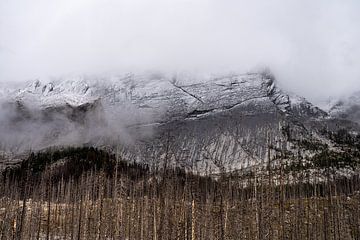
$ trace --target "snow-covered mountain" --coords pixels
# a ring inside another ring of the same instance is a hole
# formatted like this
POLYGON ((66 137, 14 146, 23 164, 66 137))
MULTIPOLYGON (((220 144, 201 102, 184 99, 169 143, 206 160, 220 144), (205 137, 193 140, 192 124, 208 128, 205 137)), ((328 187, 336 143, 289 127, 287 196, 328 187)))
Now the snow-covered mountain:
POLYGON ((201 171, 242 168, 259 164, 269 157, 269 146, 279 149, 286 149, 301 154, 299 147, 294 142, 310 138, 322 143, 329 140, 320 134, 320 129, 331 127, 333 119, 325 112, 299 96, 285 92, 277 87, 273 76, 267 72, 260 73, 232 74, 217 76, 194 77, 187 75, 147 74, 127 74, 122 76, 100 77, 78 77, 64 78, 46 82, 36 81, 23 88, 15 90, 3 89, 1 93, 2 105, 0 130, 2 134, 1 143, 4 149, 10 149, 14 152, 56 146, 85 144, 122 147, 124 156, 131 159, 162 164, 170 162, 201 171))
MULTIPOLYGON (((142 112, 153 116, 148 123, 158 123, 202 116, 232 109, 240 105, 255 104, 260 105, 269 101, 276 106, 279 111, 285 114, 295 114, 306 117, 311 116, 315 117, 327 115, 325 113, 302 98, 294 95, 289 95, 276 87, 273 77, 269 74, 250 73, 248 74, 235 74, 209 77, 195 80, 196 83, 187 84, 191 79, 172 76, 168 77, 161 75, 156 76, 150 75, 138 75, 130 74, 119 77, 113 77, 108 79, 77 77, 61 79, 50 82, 44 83, 37 80, 26 87, 12 92, 8 91, 7 103, 16 102, 25 107, 46 111, 53 109, 67 107, 76 108, 88 104, 93 104, 100 101, 103 106, 118 106, 119 109, 131 106, 142 112)), ((3 89, 3 95, 7 92, 3 89)))

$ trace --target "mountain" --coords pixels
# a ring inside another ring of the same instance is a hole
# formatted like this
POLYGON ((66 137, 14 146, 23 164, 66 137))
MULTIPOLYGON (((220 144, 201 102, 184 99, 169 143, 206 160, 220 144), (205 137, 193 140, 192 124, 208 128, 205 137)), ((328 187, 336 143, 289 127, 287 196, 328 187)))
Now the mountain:
POLYGON ((328 133, 344 128, 357 131, 357 124, 332 117, 303 98, 283 91, 276 86, 274 76, 268 72, 197 77, 186 75, 170 75, 155 73, 106 77, 80 77, 59 79, 44 83, 37 80, 23 89, 2 91, 2 122, 0 130, 5 137, 1 139, 3 148, 15 152, 23 152, 30 149, 38 150, 53 146, 62 146, 87 144, 93 146, 109 146, 124 158, 157 166, 172 164, 195 171, 204 172, 230 171, 269 164, 270 158, 275 165, 280 153, 289 162, 315 156, 320 148, 325 145, 334 151, 342 152, 328 133))
POLYGON ((355 93, 349 96, 336 101, 330 104, 329 114, 335 117, 340 118, 346 119, 360 123, 360 92, 355 92, 355 93))
POLYGON ((207 115, 226 111, 241 106, 255 104, 259 107, 271 104, 279 111, 286 114, 294 114, 300 117, 325 117, 326 113, 308 102, 303 98, 293 95, 289 95, 279 89, 275 85, 273 76, 269 74, 250 73, 238 75, 235 74, 217 77, 207 77, 194 84, 183 84, 190 79, 182 78, 151 75, 147 76, 130 74, 126 76, 108 79, 99 79, 79 77, 59 80, 47 83, 43 83, 38 80, 32 83, 27 87, 8 94, 8 104, 17 104, 17 110, 27 111, 27 115, 31 115, 31 111, 37 110, 46 115, 52 111, 61 112, 65 109, 74 109, 87 111, 86 106, 94 106, 98 104, 123 110, 127 108, 137 111, 143 116, 148 115, 148 119, 140 119, 138 124, 146 124, 163 123, 178 120, 197 118, 207 115))

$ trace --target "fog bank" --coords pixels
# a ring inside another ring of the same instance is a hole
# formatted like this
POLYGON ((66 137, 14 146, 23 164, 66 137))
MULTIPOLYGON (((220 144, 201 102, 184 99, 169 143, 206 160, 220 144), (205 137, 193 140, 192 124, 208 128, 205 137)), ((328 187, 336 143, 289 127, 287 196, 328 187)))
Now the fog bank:
POLYGON ((45 0, 1 0, 0 8, 0 82, 15 82, 66 74, 94 74, 113 72, 140 71, 144 70, 206 72, 249 71, 260 66, 269 66, 277 77, 280 85, 313 101, 318 101, 331 96, 345 95, 360 88, 360 2, 356 0, 335 1, 331 0, 282 1, 278 0, 261 1, 227 0, 222 1, 210 0, 155 0, 151 1, 141 0, 76 0, 51 1, 45 0))

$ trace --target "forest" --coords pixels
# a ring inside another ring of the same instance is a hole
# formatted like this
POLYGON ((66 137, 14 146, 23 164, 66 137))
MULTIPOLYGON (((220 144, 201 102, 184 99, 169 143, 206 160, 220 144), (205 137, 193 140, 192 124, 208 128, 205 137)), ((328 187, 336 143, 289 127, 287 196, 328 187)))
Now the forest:
MULTIPOLYGON (((295 165, 290 166, 286 163, 275 166, 270 164, 264 169, 254 169, 245 173, 240 171, 226 172, 214 175, 197 174, 177 167, 165 167, 157 168, 123 159, 117 155, 108 151, 91 147, 71 147, 73 148, 50 149, 36 153, 31 153, 27 159, 15 167, 5 169, 1 175, 0 198, 0 239, 155 239, 327 239, 360 239, 360 179, 358 173, 340 177, 327 170, 319 176, 295 165)), ((330 165, 324 163, 325 159, 330 159, 327 152, 314 158, 318 165, 330 170, 330 165)))

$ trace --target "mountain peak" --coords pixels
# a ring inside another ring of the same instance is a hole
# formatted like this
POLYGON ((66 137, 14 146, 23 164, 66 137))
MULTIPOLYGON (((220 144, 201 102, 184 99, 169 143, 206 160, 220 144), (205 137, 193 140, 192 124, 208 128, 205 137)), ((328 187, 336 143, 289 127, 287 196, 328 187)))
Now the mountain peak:
POLYGON ((122 76, 102 77, 87 77, 81 76, 59 79, 46 83, 42 83, 38 79, 23 89, 18 90, 14 95, 16 100, 25 104, 36 104, 41 109, 52 107, 60 107, 66 104, 74 107, 100 100, 104 106, 120 106, 129 105, 167 121, 220 112, 248 104, 254 104, 258 106, 268 101, 275 105, 281 113, 291 114, 294 110, 297 115, 318 116, 326 114, 304 99, 295 95, 287 93, 276 86, 275 78, 269 70, 258 73, 230 74, 207 77, 190 81, 188 76, 179 75, 167 76, 163 74, 126 74, 122 76))

